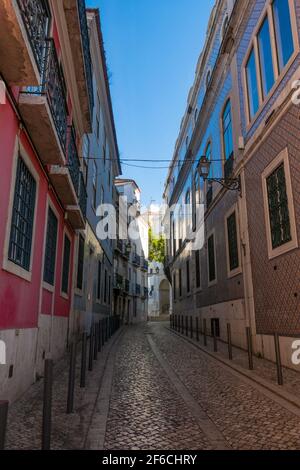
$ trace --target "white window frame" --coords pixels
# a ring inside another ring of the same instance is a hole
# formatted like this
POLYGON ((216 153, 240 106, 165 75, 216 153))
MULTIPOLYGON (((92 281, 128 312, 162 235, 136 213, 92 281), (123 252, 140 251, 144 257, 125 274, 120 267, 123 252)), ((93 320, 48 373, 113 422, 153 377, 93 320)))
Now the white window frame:
POLYGON ((64 226, 62 238, 63 247, 62 251, 61 266, 60 287, 60 295, 63 299, 68 300, 69 300, 70 296, 70 291, 72 291, 72 288, 70 280, 71 276, 72 268, 72 258, 73 252, 72 254, 73 247, 72 242, 72 238, 69 231, 67 230, 66 226, 64 226), (68 283, 68 294, 62 291, 63 270, 64 257, 65 245, 65 236, 69 239, 70 243, 70 257, 69 264, 68 283))
POLYGON ((2 267, 4 270, 12 274, 29 282, 32 282, 33 252, 33 248, 35 245, 36 227, 37 213, 39 197, 39 184, 40 178, 36 169, 35 168, 33 163, 18 137, 16 137, 13 154, 12 171, 12 176, 10 186, 9 202, 5 236, 4 245, 4 253, 2 267), (17 167, 19 154, 23 160, 35 181, 36 183, 35 205, 34 209, 33 228, 30 256, 30 267, 28 271, 14 263, 8 259, 9 248, 11 227, 15 190, 17 167))
POLYGON ((243 86, 243 93, 245 98, 244 102, 247 130, 248 131, 261 113, 262 109, 272 96, 298 54, 299 52, 299 40, 298 33, 297 18, 294 0, 288 0, 289 4, 292 32, 294 47, 294 52, 281 72, 279 74, 279 69, 277 49, 273 13, 273 0, 267 0, 256 27, 253 32, 250 41, 248 49, 242 64, 243 86), (263 88, 260 64, 259 50, 258 45, 258 34, 267 14, 269 21, 270 35, 274 74, 274 84, 267 96, 263 97, 263 88), (258 88, 259 102, 259 106, 256 114, 250 118, 249 99, 247 80, 247 76, 246 67, 253 47, 256 63, 256 72, 258 88))
POLYGON ((266 168, 262 174, 262 182, 264 206, 264 213, 267 237, 268 257, 271 260, 289 252, 299 247, 298 240, 294 204, 289 159, 288 150, 286 147, 266 168), (289 215, 291 230, 291 241, 280 246, 274 249, 272 245, 272 239, 270 221, 270 216, 268 199, 267 178, 283 163, 284 165, 286 188, 288 203, 289 215))
POLYGON ((240 228, 239 223, 239 217, 238 204, 236 204, 228 210, 224 217, 225 238, 226 244, 226 258, 227 272, 227 276, 229 279, 241 274, 242 273, 241 246, 240 228), (238 249, 239 265, 238 267, 232 270, 230 268, 230 259, 229 246, 228 231, 228 227, 227 222, 229 217, 234 214, 235 213, 236 222, 237 240, 238 249))
POLYGON ((43 252, 42 275, 41 273, 42 279, 42 287, 50 293, 54 293, 56 288, 57 275, 58 257, 58 245, 60 233, 59 229, 60 227, 60 217, 59 213, 54 204, 51 198, 48 193, 47 198, 46 212, 44 232, 43 252), (55 261, 54 280, 54 284, 52 285, 44 281, 45 256, 47 233, 48 222, 49 208, 52 210, 57 219, 57 231, 56 248, 55 255, 56 259, 55 261))

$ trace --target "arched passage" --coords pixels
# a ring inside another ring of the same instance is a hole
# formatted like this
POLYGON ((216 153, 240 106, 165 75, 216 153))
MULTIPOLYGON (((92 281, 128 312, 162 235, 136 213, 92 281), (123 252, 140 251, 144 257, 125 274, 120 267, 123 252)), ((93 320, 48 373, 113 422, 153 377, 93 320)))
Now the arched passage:
POLYGON ((169 313, 170 305, 170 286, 167 280, 165 279, 161 281, 159 288, 159 299, 160 311, 160 315, 164 315, 169 313))

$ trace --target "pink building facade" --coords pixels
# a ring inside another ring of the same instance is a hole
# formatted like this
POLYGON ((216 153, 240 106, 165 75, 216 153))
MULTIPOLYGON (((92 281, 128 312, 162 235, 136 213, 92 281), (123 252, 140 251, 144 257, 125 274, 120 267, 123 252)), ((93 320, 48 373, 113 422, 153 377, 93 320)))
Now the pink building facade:
POLYGON ((25 2, 21 0, 16 2, 0 2, 0 77, 6 88, 5 98, 0 106, 0 133, 2 170, 0 176, 0 338, 6 345, 6 363, 0 366, 0 398, 14 400, 43 372, 45 357, 59 358, 64 352, 72 331, 70 316, 72 309, 75 245, 76 234, 85 228, 86 192, 81 167, 81 140, 84 134, 91 131, 91 114, 93 106, 93 95, 89 85, 91 77, 88 34, 84 1, 35 1, 25 2))

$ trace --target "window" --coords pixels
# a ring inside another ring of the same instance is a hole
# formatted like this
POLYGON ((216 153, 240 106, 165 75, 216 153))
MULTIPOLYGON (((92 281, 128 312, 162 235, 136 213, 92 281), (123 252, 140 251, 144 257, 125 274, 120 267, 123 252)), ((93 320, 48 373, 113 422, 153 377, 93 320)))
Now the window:
POLYGON ((201 279, 200 262, 200 250, 198 250, 194 252, 195 260, 195 268, 196 274, 195 272, 196 278, 196 287, 198 290, 201 286, 201 279))
POLYGON ((232 101, 228 100, 224 110, 222 118, 223 132, 224 153, 225 159, 226 160, 230 159, 233 155, 233 142, 232 125, 231 106, 231 102, 232 101))
POLYGON ((258 35, 258 42, 259 54, 261 73, 263 93, 263 97, 266 97, 271 89, 274 83, 274 73, 272 57, 272 53, 270 35, 269 20, 267 15, 260 29, 258 35))
POLYGON ((182 246, 183 236, 182 232, 183 230, 183 217, 184 219, 183 209, 181 205, 179 210, 178 225, 178 230, 179 244, 179 248, 180 250, 182 246))
POLYGON ((102 266, 101 261, 98 261, 98 270, 97 287, 97 300, 100 300, 101 298, 101 280, 102 266))
POLYGON ((187 260, 186 265, 186 277, 187 289, 187 293, 190 293, 190 264, 189 260, 187 260))
POLYGON ((229 267, 230 271, 233 271, 239 267, 239 255, 238 244, 237 229, 236 212, 233 212, 227 219, 227 229, 228 245, 229 263, 229 267))
POLYGON ((179 296, 181 299, 182 295, 182 271, 183 270, 179 269, 179 296))
POLYGON ((93 205, 94 209, 96 209, 97 203, 97 166, 95 160, 93 163, 93 205))
POLYGON ((194 123, 196 124, 198 117, 198 108, 196 108, 194 114, 194 123))
POLYGON ((281 72, 289 60, 292 55, 294 51, 294 47, 290 13, 289 4, 289 0, 273 0, 273 8, 274 24, 276 41, 278 61, 279 63, 279 71, 281 72))
POLYGON ((14 199, 12 217, 8 257, 10 261, 20 266, 27 271, 29 271, 30 267, 32 240, 36 193, 36 184, 35 180, 22 159, 19 156, 17 168, 14 199))
POLYGON ((291 241, 292 240, 288 201, 285 176, 284 163, 282 163, 267 179, 267 184, 268 200, 270 223, 272 244, 272 248, 275 249, 291 241))
POLYGON ((84 252, 85 242, 84 238, 80 235, 79 237, 78 252, 77 271, 77 288, 81 290, 83 289, 83 279, 84 259, 84 252))
POLYGON ((186 223, 187 237, 189 234, 189 232, 191 228, 192 222, 192 216, 191 197, 191 193, 189 189, 186 194, 185 200, 186 218, 186 223))
POLYGON ((258 25, 258 29, 253 40, 247 62, 245 66, 245 72, 247 96, 248 108, 248 118, 250 122, 258 111, 261 104, 269 94, 274 84, 278 77, 284 69, 293 55, 295 48, 291 18, 296 16, 295 10, 291 16, 290 6, 294 3, 287 0, 270 0, 270 6, 262 18, 258 25))
POLYGON ((61 289, 63 293, 68 294, 69 286, 69 277, 70 259, 71 247, 71 243, 67 235, 65 235, 64 242, 64 251, 63 262, 62 283, 62 289, 61 289))
POLYGON ((205 82, 206 86, 206 90, 208 88, 211 80, 211 70, 208 70, 206 77, 206 84, 205 82))
POLYGON ((248 95, 249 117, 250 121, 254 117, 257 112, 259 108, 259 102, 258 85, 256 71, 256 60, 254 50, 254 48, 252 48, 246 67, 246 73, 247 87, 248 95))
POLYGON ((229 16, 227 12, 224 18, 221 32, 221 37, 223 41, 224 38, 228 27, 229 21, 229 16))
POLYGON ((208 258, 209 278, 209 283, 215 282, 216 278, 216 274, 215 255, 215 247, 214 236, 213 234, 209 237, 208 242, 208 258))
POLYGON ((186 149, 188 149, 189 145, 189 137, 187 134, 185 143, 186 145, 186 149))
POLYGON ((58 222, 54 213, 49 206, 48 213, 47 230, 45 252, 44 268, 44 272, 43 281, 52 286, 54 285, 56 256, 57 234, 58 222))

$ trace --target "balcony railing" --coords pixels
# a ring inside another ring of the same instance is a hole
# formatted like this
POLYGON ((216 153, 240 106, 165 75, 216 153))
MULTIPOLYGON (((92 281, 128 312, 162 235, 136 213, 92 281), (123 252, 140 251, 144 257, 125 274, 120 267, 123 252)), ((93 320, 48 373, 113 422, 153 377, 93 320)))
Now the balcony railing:
POLYGON ((148 261, 144 260, 146 259, 141 259, 141 266, 143 270, 148 271, 149 264, 148 261))
POLYGON ((17 0, 18 5, 32 50, 40 73, 43 71, 45 51, 45 43, 48 33, 51 15, 47 0, 17 0))
POLYGON ((118 290, 122 290, 123 288, 123 277, 121 275, 117 274, 115 275, 114 288, 114 289, 118 290))
POLYGON ((66 147, 67 125, 67 119, 68 115, 65 92, 54 42, 51 37, 44 42, 44 49, 43 66, 41 74, 41 85, 37 87, 28 87, 23 93, 34 95, 45 95, 47 98, 57 133, 62 147, 65 153, 66 147))
POLYGON ((80 162, 77 150, 75 139, 75 135, 74 130, 73 128, 69 128, 69 132, 70 132, 69 136, 68 151, 67 160, 67 164, 74 187, 76 194, 79 194, 80 169, 80 162))
POLYGON ((79 182, 79 204, 83 217, 86 218, 87 206, 87 193, 83 175, 81 171, 80 173, 79 182))
POLYGON ((135 254, 133 256, 133 264, 137 265, 135 266, 140 266, 141 262, 141 257, 139 255, 135 254))
POLYGON ((94 105, 93 84, 92 73, 91 60, 90 47, 89 34, 87 22, 86 11, 86 7, 85 0, 78 0, 78 7, 80 26, 81 27, 82 43, 85 67, 85 72, 88 90, 89 96, 90 105, 90 109, 91 115, 94 105))

